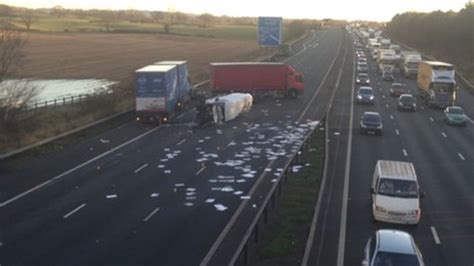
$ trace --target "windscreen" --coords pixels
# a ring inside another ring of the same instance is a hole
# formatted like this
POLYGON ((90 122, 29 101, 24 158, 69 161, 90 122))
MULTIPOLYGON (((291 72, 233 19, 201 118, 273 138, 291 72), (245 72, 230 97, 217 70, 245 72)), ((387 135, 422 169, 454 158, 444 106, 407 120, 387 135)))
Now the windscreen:
POLYGON ((461 115, 465 114, 464 113, 463 109, 455 108, 450 108, 449 111, 449 113, 454 114, 461 115))
POLYGON ((416 182, 408 180, 402 180, 382 178, 379 185, 378 192, 379 195, 383 195, 396 197, 411 198, 418 198, 418 190, 416 182))
POLYGON ((373 95, 373 90, 364 88, 360 88, 362 89, 359 89, 359 94, 366 95, 373 95))
POLYGON ((378 253, 377 251, 376 257, 374 260, 374 266, 387 266, 391 265, 396 266, 394 265, 413 266, 419 266, 420 264, 416 255, 395 253, 379 251, 378 253))
POLYGON ((433 83, 433 88, 436 92, 440 92, 451 93, 454 91, 454 84, 450 83, 433 83))
POLYGON ((374 123, 380 123, 381 121, 381 120, 380 116, 371 114, 366 114, 363 119, 364 121, 374 123))

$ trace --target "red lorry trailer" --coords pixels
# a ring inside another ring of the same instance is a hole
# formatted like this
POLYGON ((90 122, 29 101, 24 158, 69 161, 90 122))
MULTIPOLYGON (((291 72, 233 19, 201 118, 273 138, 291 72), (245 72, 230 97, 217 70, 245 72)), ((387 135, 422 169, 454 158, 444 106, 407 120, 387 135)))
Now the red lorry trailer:
POLYGON ((304 91, 303 74, 296 71, 292 66, 281 63, 240 62, 236 63, 210 63, 211 81, 211 89, 213 93, 219 93, 240 92, 249 93, 253 95, 275 92, 283 94, 290 97, 295 98, 304 91))

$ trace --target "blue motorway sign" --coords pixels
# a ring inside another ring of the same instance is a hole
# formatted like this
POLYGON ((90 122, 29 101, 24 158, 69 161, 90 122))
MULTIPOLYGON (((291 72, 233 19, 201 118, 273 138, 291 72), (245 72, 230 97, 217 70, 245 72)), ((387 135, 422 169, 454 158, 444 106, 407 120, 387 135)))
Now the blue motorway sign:
POLYGON ((258 39, 259 45, 264 46, 279 46, 282 41, 282 23, 283 19, 280 17, 258 17, 258 39))

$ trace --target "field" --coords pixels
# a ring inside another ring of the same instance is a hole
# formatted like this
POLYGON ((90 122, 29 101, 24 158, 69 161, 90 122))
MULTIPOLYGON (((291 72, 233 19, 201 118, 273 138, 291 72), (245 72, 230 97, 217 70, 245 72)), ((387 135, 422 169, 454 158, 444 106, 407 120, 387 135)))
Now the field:
POLYGON ((29 33, 27 44, 24 49, 27 62, 22 70, 18 72, 18 77, 37 78, 104 78, 119 81, 127 81, 132 75, 133 71, 143 66, 162 60, 188 60, 192 81, 196 82, 207 77, 207 66, 209 62, 217 61, 248 60, 255 57, 258 52, 257 41, 204 38, 157 34, 81 33, 29 33))

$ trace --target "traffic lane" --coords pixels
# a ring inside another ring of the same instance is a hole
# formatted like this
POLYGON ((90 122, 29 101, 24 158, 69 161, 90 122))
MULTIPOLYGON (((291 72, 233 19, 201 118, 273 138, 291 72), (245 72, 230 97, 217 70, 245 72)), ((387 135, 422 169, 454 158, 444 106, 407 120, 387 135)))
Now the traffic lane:
MULTIPOLYGON (((340 227, 340 211, 342 200, 341 196, 344 187, 344 176, 345 168, 339 166, 345 164, 347 150, 348 134, 351 134, 349 128, 351 100, 351 94, 353 74, 353 62, 352 43, 346 40, 346 45, 341 52, 345 54, 345 61, 341 62, 343 67, 339 84, 335 85, 331 83, 326 86, 326 90, 329 92, 329 97, 334 97, 334 99, 328 103, 332 106, 327 117, 328 121, 329 148, 327 161, 329 159, 327 177, 328 182, 325 188, 320 189, 323 194, 320 212, 318 219, 318 225, 314 237, 314 241, 308 263, 312 265, 334 265, 337 259, 338 245, 338 234, 340 227)), ((325 105, 322 110, 326 110, 325 105)))
POLYGON ((0 201, 34 186, 47 180, 49 177, 57 175, 79 164, 97 156, 126 141, 151 129, 151 126, 144 126, 134 121, 115 127, 97 136, 85 139, 80 139, 72 144, 68 144, 64 146, 60 145, 57 146, 57 151, 45 154, 37 154, 25 159, 19 159, 5 160, 0 163, 0 185, 2 188, 0 195, 0 201))
POLYGON ((375 165, 378 160, 397 160, 406 161, 407 159, 403 153, 404 144, 396 133, 397 126, 392 114, 386 107, 386 103, 381 96, 385 94, 375 89, 376 100, 374 106, 362 105, 355 104, 354 109, 354 122, 350 177, 350 183, 348 205, 348 212, 345 260, 345 265, 353 265, 360 264, 363 258, 363 251, 367 240, 372 232, 382 227, 393 228, 389 225, 379 224, 372 221, 372 204, 370 195, 370 191, 375 165), (359 119, 365 111, 375 111, 380 113, 384 122, 384 131, 383 136, 369 135, 361 135, 359 132, 359 119))
POLYGON ((472 103, 473 101, 474 103, 474 95, 466 89, 465 88, 461 88, 457 93, 456 105, 462 106, 466 114, 470 119, 469 123, 474 126, 474 107, 472 103))

